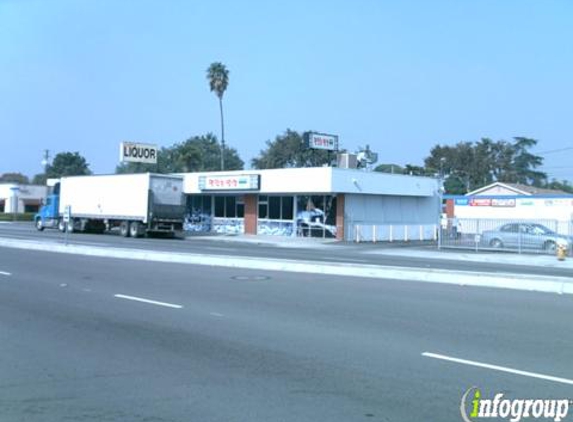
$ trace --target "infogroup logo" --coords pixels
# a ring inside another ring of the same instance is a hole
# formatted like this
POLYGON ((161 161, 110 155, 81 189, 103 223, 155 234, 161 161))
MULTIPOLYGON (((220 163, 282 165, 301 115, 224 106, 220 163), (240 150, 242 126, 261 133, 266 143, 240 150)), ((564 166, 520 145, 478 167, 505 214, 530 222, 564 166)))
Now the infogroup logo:
POLYGON ((573 404, 570 399, 512 399, 504 398, 504 393, 497 393, 490 399, 483 398, 480 388, 474 386, 468 389, 462 396, 460 408, 462 419, 466 422, 471 422, 490 418, 507 419, 512 422, 519 422, 525 419, 541 419, 552 420, 555 422, 561 422, 568 414, 570 406, 573 404))

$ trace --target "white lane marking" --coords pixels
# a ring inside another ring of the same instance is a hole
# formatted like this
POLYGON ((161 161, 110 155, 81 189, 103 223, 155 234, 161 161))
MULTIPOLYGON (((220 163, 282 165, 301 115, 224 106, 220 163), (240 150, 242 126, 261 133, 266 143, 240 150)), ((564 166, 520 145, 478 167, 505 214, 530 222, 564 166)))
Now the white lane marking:
POLYGON ((224 317, 224 315, 219 313, 213 312, 210 313, 211 316, 220 317, 224 317))
POLYGON ((136 301, 151 304, 162 306, 166 307, 179 309, 183 308, 183 306, 175 304, 168 303, 151 300, 143 298, 125 295, 119 294, 115 294, 114 297, 124 299, 136 301))
POLYGON ((9 276, 13 275, 12 274, 8 272, 2 271, 0 271, 0 275, 9 276))
POLYGON ((569 379, 551 376, 537 373, 519 370, 506 367, 457 358, 428 352, 425 352, 421 354, 426 357, 443 360, 466 365, 484 368, 509 373, 529 377, 541 379, 558 383, 573 385, 573 380, 569 379))

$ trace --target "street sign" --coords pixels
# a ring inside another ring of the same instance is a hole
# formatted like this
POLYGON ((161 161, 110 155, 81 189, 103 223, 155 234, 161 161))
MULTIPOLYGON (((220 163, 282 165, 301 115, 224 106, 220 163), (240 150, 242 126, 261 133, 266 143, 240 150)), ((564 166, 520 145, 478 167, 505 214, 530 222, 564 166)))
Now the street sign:
POLYGON ((63 220, 66 224, 67 223, 70 221, 71 217, 71 206, 69 205, 65 207, 63 216, 63 220))

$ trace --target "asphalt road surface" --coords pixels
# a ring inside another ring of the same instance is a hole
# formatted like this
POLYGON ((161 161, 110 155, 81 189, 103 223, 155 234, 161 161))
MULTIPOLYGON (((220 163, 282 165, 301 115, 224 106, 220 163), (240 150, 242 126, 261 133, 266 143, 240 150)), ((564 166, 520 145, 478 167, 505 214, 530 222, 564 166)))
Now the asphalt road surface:
POLYGON ((573 398, 573 329, 573 296, 383 280, 264 272, 98 258, 0 248, 0 422, 129 421, 163 422, 212 421, 313 421, 461 421, 460 400, 466 389, 477 385, 485 398, 500 392, 511 398, 573 398))
MULTIPOLYGON (((495 273, 502 272, 573 277, 573 272, 567 268, 552 268, 529 265, 520 265, 486 262, 472 262, 457 260, 455 255, 459 252, 450 253, 443 251, 444 259, 437 259, 403 256, 386 256, 379 254, 370 254, 384 248, 399 248, 401 244, 391 243, 362 243, 336 242, 323 247, 313 247, 312 242, 306 247, 288 248, 265 244, 230 242, 207 240, 192 236, 184 240, 149 238, 132 239, 120 237, 116 231, 103 235, 76 233, 69 236, 69 242, 80 245, 127 248, 220 255, 307 260, 326 263, 339 262, 362 264, 442 269, 495 273)), ((15 223, 13 224, 0 224, 0 237, 16 239, 43 241, 64 241, 64 235, 57 230, 47 229, 39 233, 31 223, 15 223)), ((418 246, 414 243, 414 247, 436 250, 436 246, 418 246)), ((463 250, 467 255, 473 252, 463 250)), ((413 248, 409 245, 404 248, 413 248)))

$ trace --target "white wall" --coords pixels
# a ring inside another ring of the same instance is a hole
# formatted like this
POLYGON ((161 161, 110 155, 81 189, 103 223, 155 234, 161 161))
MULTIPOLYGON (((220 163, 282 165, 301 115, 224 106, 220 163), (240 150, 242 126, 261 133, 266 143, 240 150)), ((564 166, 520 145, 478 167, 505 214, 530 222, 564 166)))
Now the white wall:
POLYGON ((345 240, 354 240, 355 229, 356 225, 366 227, 367 234, 372 226, 378 226, 378 236, 383 234, 382 226, 391 226, 402 227, 396 230, 403 230, 403 226, 409 226, 414 238, 419 238, 418 227, 423 226, 424 239, 432 239, 434 235, 433 227, 438 224, 439 208, 439 197, 415 197, 362 195, 348 194, 345 197, 345 240))
MULTIPOLYGON (((184 192, 187 194, 198 194, 203 192, 199 188, 199 177, 207 175, 240 175, 257 174, 261 175, 261 183, 260 190, 256 192, 261 194, 284 193, 289 193, 293 194, 302 193, 330 193, 332 184, 331 168, 322 168, 273 169, 263 170, 247 170, 218 172, 184 173, 184 192)), ((232 191, 214 192, 215 193, 224 193, 228 194, 232 191)))
POLYGON ((437 195, 439 185, 439 181, 434 178, 404 175, 399 175, 376 172, 369 172, 357 170, 333 168, 332 180, 332 191, 339 193, 371 194, 378 195, 421 196, 432 196, 437 195))
POLYGON ((381 195, 420 196, 436 196, 439 184, 437 179, 404 175, 394 175, 384 173, 326 167, 313 168, 277 169, 198 173, 184 173, 184 191, 188 194, 199 194, 199 177, 206 175, 226 175, 261 174, 261 185, 260 194, 270 194, 347 193, 381 195))
POLYGON ((18 203, 16 212, 20 213, 24 211, 26 201, 35 201, 33 202, 41 201, 45 202, 48 191, 47 186, 35 185, 20 185, 11 183, 9 184, 0 184, 0 199, 3 199, 5 203, 4 212, 8 213, 14 211, 14 194, 11 188, 14 187, 18 187, 21 189, 17 192, 16 196, 18 203))
POLYGON ((548 220, 569 221, 573 220, 573 198, 540 198, 533 197, 529 198, 515 198, 515 207, 474 206, 466 205, 454 205, 454 215, 459 218, 486 219, 529 219, 548 220))

